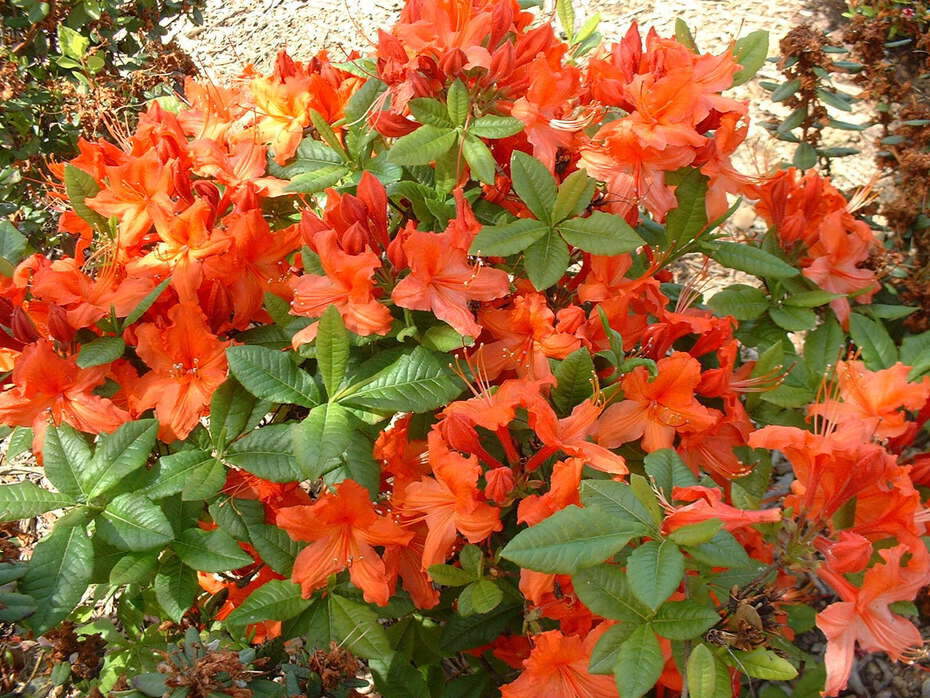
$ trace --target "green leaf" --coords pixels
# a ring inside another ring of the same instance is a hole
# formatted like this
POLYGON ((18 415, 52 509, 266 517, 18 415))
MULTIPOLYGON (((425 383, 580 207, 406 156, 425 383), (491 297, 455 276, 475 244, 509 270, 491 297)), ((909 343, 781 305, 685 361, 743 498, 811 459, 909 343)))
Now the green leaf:
POLYGON ((158 557, 156 552, 129 552, 123 555, 110 571, 109 582, 113 585, 122 585, 149 582, 156 571, 158 557))
POLYGON ((476 137, 495 139, 505 138, 516 134, 523 130, 524 124, 520 119, 507 116, 487 115, 478 118, 469 124, 468 133, 476 137))
POLYGON ((729 315, 741 321, 753 320, 761 316, 768 309, 769 299, 760 289, 742 284, 734 284, 717 293, 708 301, 708 305, 719 315, 729 315))
POLYGON ((134 493, 126 493, 116 497, 108 503, 97 523, 97 531, 107 541, 121 550, 140 551, 162 546, 174 539, 174 533, 170 523, 160 508, 145 496, 134 493))
POLYGON ((473 345, 473 338, 462 335, 453 328, 445 324, 439 324, 429 328, 421 335, 421 344, 428 349, 438 352, 450 352, 457 349, 473 345))
POLYGON ((717 662, 712 652, 704 643, 695 646, 688 658, 686 670, 688 693, 691 698, 716 698, 725 696, 729 697, 732 693, 730 682, 726 682, 726 686, 718 685, 717 679, 718 675, 717 662))
POLYGON ((543 164, 537 159, 521 151, 514 151, 511 160, 511 176, 514 189, 519 197, 527 206, 536 218, 549 224, 553 222, 551 212, 556 201, 557 191, 555 180, 543 164))
POLYGON ((648 510, 639 500, 628 484, 609 480, 584 480, 581 486, 581 499, 585 507, 595 508, 629 522, 637 524, 638 536, 658 532, 653 518, 648 510))
POLYGON ((30 481, 23 481, 15 484, 0 486, 0 521, 11 521, 33 517, 51 510, 61 508, 75 504, 75 500, 69 495, 56 493, 39 487, 30 481))
POLYGON ((300 586, 288 580, 272 580, 255 589, 225 620, 231 625, 239 625, 243 626, 268 620, 285 621, 298 615, 310 606, 311 601, 302 598, 300 586))
POLYGON ((229 462, 259 477, 276 482, 291 482, 305 479, 294 453, 292 424, 272 424, 252 431, 228 447, 225 458, 229 462))
POLYGON ((153 500, 169 496, 181 492, 201 474, 209 472, 204 467, 216 462, 215 458, 209 453, 197 449, 181 451, 175 454, 164 456, 159 459, 159 471, 155 480, 141 492, 153 500))
POLYGON ((768 313, 772 320, 780 327, 790 332, 797 332, 811 329, 816 326, 817 320, 816 314, 811 309, 788 306, 773 306, 768 309, 768 313))
POLYGON ((460 615, 466 616, 487 613, 497 607, 503 600, 503 593, 500 587, 490 580, 483 579, 465 586, 458 599, 458 610, 460 615))
POLYGON ((675 39, 681 44, 689 48, 695 53, 699 53, 697 46, 690 29, 685 21, 679 17, 675 21, 675 39))
POLYGON ((824 87, 818 87, 816 90, 816 95, 819 100, 825 104, 834 108, 851 113, 853 99, 846 95, 833 90, 828 89, 824 87))
POLYGON ((769 33, 764 30, 757 30, 737 40, 734 47, 734 58, 742 69, 733 77, 733 87, 743 84, 752 78, 764 64, 767 58, 769 43, 769 33))
POLYGON ((395 164, 408 166, 419 165, 427 165, 440 158, 450 150, 456 142, 458 135, 455 131, 431 125, 426 124, 411 133, 399 138, 388 151, 388 157, 395 164))
POLYGON ((37 609, 36 603, 31 597, 27 595, 9 592, 0 592, 0 623, 13 623, 21 620, 35 613, 37 609))
POLYGON ((606 618, 622 621, 624 625, 646 622, 652 611, 633 595, 625 572, 621 567, 608 564, 603 564, 582 570, 573 576, 572 583, 578 598, 593 612, 606 618))
POLYGON ((545 290, 560 280, 565 273, 569 263, 569 251, 567 245, 559 234, 554 231, 550 231, 527 248, 525 255, 524 264, 529 278, 537 290, 545 290))
POLYGON ((93 459, 83 476, 84 486, 92 497, 102 494, 121 481, 128 475, 144 465, 147 461, 154 447, 159 424, 153 419, 144 419, 126 423, 114 432, 100 437, 93 459))
POLYGON ((793 95, 800 89, 801 83, 799 79, 793 79, 781 84, 772 92, 771 97, 772 101, 779 102, 786 100, 793 95))
POLYGON ((572 0, 557 0, 556 4, 556 8, 560 23, 570 44, 573 43, 575 19, 574 8, 573 10, 572 0))
POLYGON ((82 345, 76 360, 77 365, 82 368, 88 368, 111 363, 122 356, 125 350, 125 343, 121 337, 100 337, 92 342, 82 345))
POLYGON ((28 239, 8 220, 4 219, 0 221, 0 258, 9 263, 9 274, 4 274, 11 277, 13 268, 23 259, 28 246, 28 239))
POLYGON ((353 431, 350 421, 350 413, 340 405, 331 403, 315 407, 303 421, 291 426, 295 455, 300 477, 290 479, 317 479, 339 464, 341 458, 353 437, 353 431))
POLYGON ((72 207, 77 214, 94 229, 105 230, 108 224, 107 219, 92 209, 85 203, 86 199, 94 197, 99 191, 99 187, 93 176, 73 165, 66 164, 64 168, 64 179, 65 189, 72 207))
POLYGON ((173 544, 172 547, 180 560, 193 569, 205 572, 227 572, 253 563, 252 557, 242 549, 230 535, 221 529, 206 531, 199 528, 191 528, 184 531, 173 544))
POLYGON ((621 645, 614 671, 618 690, 622 698, 639 698, 653 688, 662 672, 665 662, 657 637, 647 623, 637 627, 621 645))
POLYGON ((661 449, 646 455, 644 465, 646 473, 667 498, 671 499, 674 487, 685 487, 697 485, 698 480, 673 449, 661 449))
POLYGON ((758 648, 750 652, 732 650, 733 665, 748 676, 764 680, 779 681, 785 681, 793 679, 798 675, 797 669, 785 659, 764 648, 758 648))
POLYGON ((245 388, 258 398, 282 404, 292 403, 307 407, 312 407, 320 403, 319 389, 310 375, 296 366, 289 354, 260 346, 234 346, 226 350, 230 371, 245 388))
POLYGON ((470 99, 467 88, 458 77, 450 86, 447 93, 447 108, 449 117, 455 126, 464 126, 470 107, 470 99))
POLYGON ((517 534, 504 548, 501 555, 522 567, 546 573, 573 574, 580 569, 603 562, 624 547, 630 539, 644 533, 643 528, 638 523, 617 517, 597 509, 583 509, 572 505, 554 514, 540 523, 517 534))
MULTIPOLYGON (((371 77, 350 98, 344 108, 345 118, 348 126, 362 125, 363 121, 378 98, 387 88, 386 84, 377 78, 371 77)), ((369 77, 364 74, 360 77, 369 77)))
POLYGON ((553 403, 561 414, 567 414, 577 405, 592 395, 595 376, 595 369, 592 357, 587 349, 582 347, 569 355, 559 363, 554 372, 557 384, 550 394, 553 403))
POLYGON ((574 216, 580 216, 586 209, 592 200, 596 187, 596 182, 582 170, 577 170, 567 177, 559 186, 552 213, 552 220, 557 223, 574 216))
POLYGON ((259 523, 248 526, 249 538, 264 562, 276 572, 285 576, 290 576, 294 560, 301 549, 303 545, 294 541, 284 530, 272 525, 259 523))
POLYGON ((884 326, 858 313, 853 313, 850 317, 850 336, 861 351, 863 360, 867 368, 874 371, 891 367, 897 360, 898 356, 896 346, 884 326))
POLYGON ((798 270, 777 257, 759 248, 744 244, 721 241, 716 241, 708 246, 710 256, 725 267, 739 270, 762 278, 779 279, 791 278, 799 274, 798 270))
POLYGON ((711 540, 700 545, 688 548, 688 552, 697 560, 711 566, 732 568, 749 566, 752 562, 745 550, 733 536, 725 530, 720 530, 711 540))
POLYGON ((448 357, 430 351, 423 347, 416 347, 412 352, 404 355, 366 381, 344 390, 338 399, 347 405, 369 409, 389 411, 426 412, 445 405, 460 395, 463 388, 461 381, 452 374, 448 367, 448 357))
POLYGON ((147 293, 134 309, 125 318, 122 325, 123 330, 132 325, 142 317, 149 308, 153 305, 168 286, 173 278, 169 276, 147 293))
POLYGON ((264 523, 265 517, 265 512, 263 504, 256 500, 242 499, 230 497, 221 497, 216 501, 210 504, 208 508, 209 513, 215 523, 221 528, 237 538, 244 540, 248 540, 250 536, 249 532, 254 526, 264 523))
POLYGON ((691 600, 666 602, 660 609, 651 623, 655 631, 664 637, 674 640, 687 640, 700 636, 720 621, 720 617, 713 608, 703 605, 691 600))
POLYGON ((687 168, 677 183, 675 192, 677 207, 669 212, 666 219, 666 229, 669 242, 675 247, 679 247, 697 238, 707 225, 706 205, 708 180, 697 168, 687 168))
POLYGON ((455 124, 450 120, 449 113, 445 105, 438 100, 431 98, 417 98, 409 101, 408 105, 413 116, 420 124, 429 125, 441 128, 445 130, 450 130, 454 128, 455 124))
POLYGON ((525 249, 547 234, 549 230, 547 225, 534 219, 519 219, 510 223, 493 226, 483 226, 473 241, 470 250, 470 254, 486 256, 509 256, 525 249))
POLYGON ((193 604, 200 589, 195 571, 185 565, 176 557, 172 556, 166 561, 162 563, 154 580, 154 588, 156 600, 169 618, 178 624, 186 612, 193 604))
POLYGON ((82 474, 87 470, 92 459, 92 453, 90 447, 83 437, 68 424, 63 423, 59 426, 49 425, 43 445, 43 464, 46 477, 62 493, 73 496, 86 496, 88 492, 84 487, 82 474))
POLYGON ((65 618, 81 600, 93 574, 94 551, 93 545, 83 525, 64 527, 57 525, 49 535, 35 546, 25 574, 18 582, 18 591, 33 598, 37 609, 27 622, 37 636, 41 634, 65 618))
POLYGON ((624 219, 618 216, 602 212, 595 212, 586 218, 574 218, 560 223, 558 228, 564 239, 573 246, 593 254, 604 255, 615 255, 633 251, 644 244, 643 240, 624 219))
POLYGON ((679 545, 688 546, 698 546, 713 539, 717 532, 722 528, 723 522, 718 519, 708 519, 703 521, 678 528, 668 535, 669 540, 679 545))
POLYGON ((638 625, 632 623, 621 623, 610 626, 600 637, 591 654, 588 671, 593 674, 612 674, 619 657, 620 647, 638 625))
POLYGON ((457 615, 452 616, 442 629, 440 648, 446 653, 452 654, 489 643, 516 623, 518 628, 522 617, 522 607, 510 604, 502 604, 487 614, 479 614, 465 617, 457 615))
POLYGON ((285 188, 288 192, 311 193, 318 193, 336 184, 350 173, 349 167, 339 164, 325 166, 318 169, 295 176, 285 188))
POLYGON ((806 170, 816 166, 818 157, 816 149, 808 143, 803 142, 798 144, 792 159, 792 164, 796 167, 802 170, 806 170))
POLYGON ((58 23, 57 30, 57 35, 59 46, 63 55, 80 62, 82 60, 90 45, 90 40, 78 32, 62 23, 58 23))
POLYGON ((472 175, 481 182, 492 185, 495 181, 496 169, 496 160, 487 146, 477 137, 470 135, 466 135, 462 145, 462 153, 470 169, 472 175))
POLYGON ((461 568, 445 564, 436 564, 429 567, 428 571, 430 576, 435 583, 445 586, 454 587, 467 585, 477 580, 475 575, 461 568))
POLYGON ((676 546, 668 541, 649 541, 636 548, 627 560, 627 574, 632 590, 637 597, 654 610, 665 601, 680 585, 684 572, 684 557, 676 546))
POLYGON ((341 166, 343 160, 340 154, 325 144, 311 137, 303 138, 298 148, 295 159, 285 167, 280 166, 273 160, 269 160, 268 171, 270 175, 284 179, 291 179, 307 173, 311 173, 321 170, 331 169, 336 166, 341 166))
POLYGON ((328 394, 331 398, 339 389, 343 380, 349 356, 349 336, 344 324, 342 317, 335 305, 330 305, 320 318, 318 332, 316 340, 316 357, 321 375, 328 394))
POLYGON ((211 402, 209 431, 214 445, 222 447, 246 431, 255 427, 270 410, 273 404, 269 401, 258 400, 237 381, 230 377, 213 395, 211 402))
POLYGON ((332 639, 340 646, 344 646, 355 655, 368 659, 376 659, 388 656, 391 652, 391 647, 383 626, 379 623, 377 614, 368 607, 332 593, 328 599, 329 620, 332 639))

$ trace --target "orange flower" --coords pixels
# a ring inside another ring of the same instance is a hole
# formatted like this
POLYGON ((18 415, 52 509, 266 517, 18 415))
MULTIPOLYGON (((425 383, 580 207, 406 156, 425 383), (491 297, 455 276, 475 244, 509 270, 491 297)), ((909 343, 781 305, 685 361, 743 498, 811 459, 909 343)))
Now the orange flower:
POLYGON ((732 531, 759 523, 778 522, 781 518, 781 513, 776 509, 755 511, 738 509, 723 502, 723 493, 720 489, 698 486, 674 487, 672 494, 673 499, 691 503, 684 506, 668 506, 669 512, 663 523, 663 531, 668 534, 681 527, 702 522, 711 519, 717 519, 723 522, 725 530, 732 531))
POLYGON ((548 402, 542 401, 529 413, 529 423, 545 446, 526 466, 528 472, 542 464, 545 458, 558 451, 580 459, 586 464, 598 470, 616 475, 623 475, 629 472, 623 457, 613 453, 602 445, 588 440, 588 436, 594 431, 604 406, 589 398, 576 406, 568 417, 558 419, 548 402))
MULTIPOLYGON (((483 343, 475 353, 485 368, 488 379, 493 380, 504 371, 513 370, 520 376, 531 378, 550 378, 552 374, 548 358, 563 359, 581 346, 580 340, 555 321, 557 317, 548 306, 544 295, 537 293, 525 293, 514 297, 512 306, 508 308, 485 308, 479 314, 479 322, 497 341, 483 343)), ((559 320, 571 315, 571 311, 559 311, 559 320)))
POLYGON ((713 425, 717 418, 715 413, 702 405, 695 399, 694 392, 701 379, 701 365, 691 356, 680 351, 657 361, 658 376, 649 383, 646 367, 638 366, 623 379, 624 401, 607 407, 596 428, 596 442, 611 449, 643 437, 642 447, 648 452, 672 447, 676 431, 701 431, 713 425))
POLYGON ((535 636, 533 640, 535 645, 524 665, 524 670, 518 679, 501 687, 501 698, 615 698, 618 694, 615 681, 611 676, 590 674, 588 668, 592 651, 603 631, 588 633, 584 640, 577 636, 566 636, 556 629, 535 636))
POLYGON ((918 410, 923 407, 930 395, 930 377, 915 383, 908 382, 909 367, 899 363, 887 369, 871 372, 859 361, 839 361, 836 368, 840 400, 829 399, 809 407, 808 414, 821 416, 830 423, 839 424, 850 420, 864 422, 877 439, 893 438, 903 434, 910 428, 903 409, 918 410))
POLYGON ((464 335, 476 337, 483 331, 468 307, 470 301, 489 301, 506 295, 509 290, 509 280, 506 271, 478 266, 468 266, 466 250, 454 247, 451 232, 437 234, 414 230, 402 245, 411 273, 399 282, 392 292, 392 298, 397 305, 409 309, 430 311, 464 335))
POLYGON ((879 445, 866 442, 865 424, 851 422, 833 433, 817 434, 796 428, 771 425, 752 433, 748 441, 750 447, 780 450, 792 465, 796 479, 792 485, 792 495, 785 499, 785 507, 795 506, 810 520, 828 519, 850 499, 876 482, 892 474, 897 466, 895 458, 879 445))
POLYGON ((351 480, 345 480, 337 486, 335 493, 324 493, 313 505, 283 508, 277 514, 277 525, 287 531, 294 540, 311 542, 296 558, 292 573, 292 580, 301 585, 304 598, 309 598, 314 591, 326 585, 329 576, 348 568, 352 583, 363 590, 365 601, 384 606, 392 596, 385 563, 372 546, 406 545, 414 535, 401 528, 388 517, 377 513, 365 488, 351 480))
POLYGON ((144 155, 133 157, 125 164, 106 167, 107 183, 96 196, 85 200, 88 206, 105 217, 115 217, 119 219, 119 241, 122 248, 137 246, 149 230, 155 217, 171 218, 176 207, 171 197, 174 192, 175 167, 172 163, 164 164, 155 150, 149 150, 144 155))
POLYGON ((427 477, 408 485, 401 495, 401 511, 407 516, 425 520, 429 530, 424 545, 422 564, 423 570, 446 561, 455 543, 458 531, 472 543, 481 542, 493 532, 502 529, 498 509, 486 503, 477 486, 482 469, 474 456, 466 457, 448 449, 435 430, 429 434, 429 455, 435 477, 427 477))
POLYGON ((196 199, 193 204, 176 216, 167 219, 159 214, 154 217, 157 232, 161 241, 145 256, 130 263, 129 269, 153 270, 171 274, 174 287, 181 301, 196 301, 196 295, 203 277, 202 266, 204 259, 223 252, 230 245, 228 240, 211 235, 210 221, 215 216, 211 206, 205 199, 196 199))
POLYGON ((56 354, 48 341, 41 340, 25 347, 16 361, 12 376, 13 387, 0 394, 0 424, 30 427, 34 430, 33 451, 40 454, 46 428, 50 422, 58 425, 64 422, 81 431, 92 433, 109 433, 130 419, 130 415, 108 399, 94 394, 93 390, 104 382, 108 370, 104 366, 85 369, 79 369, 72 359, 63 358, 56 354))
POLYGON ((38 269, 33 277, 31 292, 35 297, 58 304, 65 309, 68 323, 75 329, 90 327, 114 309, 118 317, 126 317, 157 284, 155 278, 131 275, 121 278, 118 265, 108 265, 94 279, 82 271, 77 260, 73 258, 62 258, 38 269))
MULTIPOLYGON (((375 299, 375 288, 372 279, 373 272, 382 265, 377 256, 369 250, 357 255, 348 255, 339 248, 335 230, 322 231, 316 238, 317 250, 325 275, 306 274, 295 281, 292 308, 294 314, 310 317, 320 317, 329 305, 336 305, 349 331, 362 336, 373 334, 388 334, 393 319, 387 308, 375 299)), ((293 342, 295 347, 312 340, 316 336, 317 322, 294 335, 293 342)))
POLYGON ((554 463, 549 491, 541 495, 528 495, 521 499, 518 508, 518 522, 532 526, 537 524, 568 505, 580 503, 579 489, 584 461, 579 458, 571 458, 554 463))
MULTIPOLYGON (((198 584, 206 591, 214 595, 226 591, 227 595, 223 605, 219 607, 214 616, 215 620, 220 621, 224 620, 256 590, 269 581, 284 579, 284 577, 265 565, 260 565, 257 574, 252 575, 247 584, 244 580, 219 580, 214 574, 198 571, 198 584)), ((282 625, 281 621, 273 621, 269 620, 251 624, 246 629, 246 635, 250 635, 252 644, 260 644, 280 636, 282 625)))
POLYGON ((228 342, 221 341, 211 333, 198 306, 193 303, 180 303, 171 308, 167 314, 170 323, 165 327, 152 323, 141 324, 135 331, 137 342, 136 352, 152 370, 141 377, 133 387, 130 401, 134 408, 140 411, 154 407, 159 423, 159 438, 168 442, 187 437, 208 409, 213 392, 226 380, 227 366, 225 352, 228 342))
POLYGON ((828 639, 825 659, 827 679, 823 696, 835 696, 845 689, 854 659, 856 643, 866 652, 884 651, 895 661, 910 661, 910 652, 924 644, 919 631, 911 622, 891 611, 889 605, 897 601, 912 601, 920 589, 930 583, 930 563, 924 544, 918 541, 914 546, 901 545, 878 551, 883 561, 866 571, 861 587, 857 588, 828 564, 820 567, 819 575, 836 590, 842 601, 832 604, 817 615, 816 624, 828 639), (902 559, 909 552, 912 557, 906 565, 902 565, 902 559))

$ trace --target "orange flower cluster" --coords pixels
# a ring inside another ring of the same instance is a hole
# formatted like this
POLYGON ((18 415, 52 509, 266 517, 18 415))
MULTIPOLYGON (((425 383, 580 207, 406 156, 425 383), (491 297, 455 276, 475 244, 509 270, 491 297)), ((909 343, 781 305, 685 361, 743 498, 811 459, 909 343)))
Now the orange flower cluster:
MULTIPOLYGON (((512 0, 409 0, 393 30, 379 32, 375 56, 334 63, 323 53, 303 64, 281 54, 269 76, 248 68, 230 88, 187 82, 183 107, 175 113, 153 103, 121 144, 81 142, 79 157, 56 169, 71 205, 60 226, 75 237, 71 254, 33 254, 0 282, 3 363, 9 371, 0 398, 0 424, 33 428, 36 454, 51 423, 103 435, 132 420, 154 415, 163 443, 202 448, 212 400, 243 345, 271 355, 252 382, 236 374, 261 411, 243 439, 292 423, 314 435, 269 456, 293 468, 273 482, 248 472, 253 462, 228 456, 223 496, 260 501, 265 526, 277 526, 299 546, 289 576, 305 599, 331 595, 342 578, 377 608, 401 597, 440 622, 467 612, 468 596, 449 596, 449 574, 498 590, 516 620, 469 649, 505 667, 502 695, 512 698, 609 697, 632 690, 589 665, 631 620, 594 601, 576 575, 590 567, 631 581, 637 638, 658 651, 655 680, 669 696, 681 690, 680 631, 663 634, 651 620, 667 606, 706 598, 711 620, 688 642, 700 643, 711 627, 733 630, 716 610, 727 602, 708 581, 727 567, 700 547, 716 535, 733 542, 787 599, 799 576, 815 571, 841 598, 817 616, 827 639, 828 695, 843 689, 855 645, 907 659, 921 640, 914 626, 888 608, 930 582, 924 505, 908 463, 927 417, 930 379, 915 382, 901 363, 875 372, 854 359, 837 363, 826 397, 792 418, 759 410, 758 394, 774 391, 789 371, 748 360, 738 321, 695 303, 698 293, 669 283, 660 230, 685 198, 682 173, 697 171, 704 188, 690 217, 701 221, 685 242, 707 244, 706 225, 725 212, 729 193, 756 197, 785 254, 812 284, 837 295, 832 308, 847 323, 850 294, 864 304, 876 290, 874 274, 861 266, 874 240, 826 179, 789 170, 752 184, 729 160, 746 135, 747 105, 722 95, 742 68, 731 48, 716 57, 650 32, 643 43, 635 24, 620 43, 582 63, 579 50, 512 0), (634 511, 628 537, 598 559, 518 566, 508 543, 569 517, 599 514, 585 488, 607 484, 630 494, 608 522, 634 511), (682 560, 677 579, 659 600, 635 584, 633 565, 661 543, 682 560), (772 450, 780 451, 793 468, 791 492, 765 502, 772 450), (476 237, 500 233, 493 255, 474 249, 476 237), (465 545, 481 554, 477 572, 459 556, 465 545), (792 551, 775 532, 791 523, 792 551), (670 459, 665 481, 652 468, 663 457, 670 459), (308 189, 308 172, 324 183, 308 189), (783 562, 800 547, 810 554, 783 562)), ((218 618, 225 618, 277 575, 244 538, 254 563, 221 579, 202 573, 203 589, 227 594, 218 618)), ((280 621, 252 624, 258 641, 283 632, 280 621)), ((719 654, 714 660, 729 682, 742 669, 719 654)), ((223 458, 226 443, 212 442, 213 457, 223 458)))

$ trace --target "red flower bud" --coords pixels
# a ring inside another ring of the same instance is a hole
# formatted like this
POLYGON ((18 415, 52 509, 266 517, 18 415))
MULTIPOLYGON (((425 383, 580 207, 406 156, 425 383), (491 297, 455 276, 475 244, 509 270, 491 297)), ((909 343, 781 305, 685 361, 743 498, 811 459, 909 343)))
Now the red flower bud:
POLYGON ((486 481, 485 494, 489 500, 500 503, 505 502, 515 485, 515 478, 512 470, 508 467, 499 467, 487 471, 485 474, 486 481))
POLYGON ((57 305, 51 305, 49 309, 48 325, 49 333, 54 339, 65 344, 69 344, 73 341, 76 331, 69 322, 65 310, 57 305))
POLYGON ((25 344, 31 343, 40 339, 41 337, 34 323, 29 315, 21 308, 16 308, 12 314, 11 327, 14 337, 25 344))

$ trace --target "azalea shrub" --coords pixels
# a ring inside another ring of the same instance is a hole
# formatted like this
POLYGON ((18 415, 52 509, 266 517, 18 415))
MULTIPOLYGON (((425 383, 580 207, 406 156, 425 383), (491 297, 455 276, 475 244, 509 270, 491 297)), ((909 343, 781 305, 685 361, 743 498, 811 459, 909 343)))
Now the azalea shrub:
POLYGON ((633 697, 840 694, 859 652, 882 652, 902 663, 923 657, 913 601, 930 580, 923 487, 930 486, 928 338, 907 335, 875 258, 882 244, 849 201, 816 171, 740 172, 730 159, 747 135, 747 104, 726 91, 751 79, 768 55, 768 35, 754 31, 717 54, 702 52, 682 22, 670 39, 632 25, 619 43, 601 46, 596 17, 585 21, 560 1, 557 25, 511 0, 408 0, 395 27, 378 33, 376 51, 335 62, 323 52, 304 64, 280 53, 270 75, 249 67, 227 87, 189 80, 176 111, 153 101, 124 141, 80 141, 78 157, 53 166, 69 250, 32 254, 3 244, 0 422, 11 428, 7 459, 30 450, 40 474, 0 488, 3 520, 58 513, 27 561, 5 547, 0 572, 0 620, 61 650, 52 682, 121 695, 349 695, 369 683, 382 696, 633 697), (743 282, 705 293, 709 272, 689 274, 685 254, 742 272, 743 282), (753 203, 766 225, 739 239, 727 235, 726 218, 743 200, 753 203), (106 642, 100 663, 79 662, 106 642))

